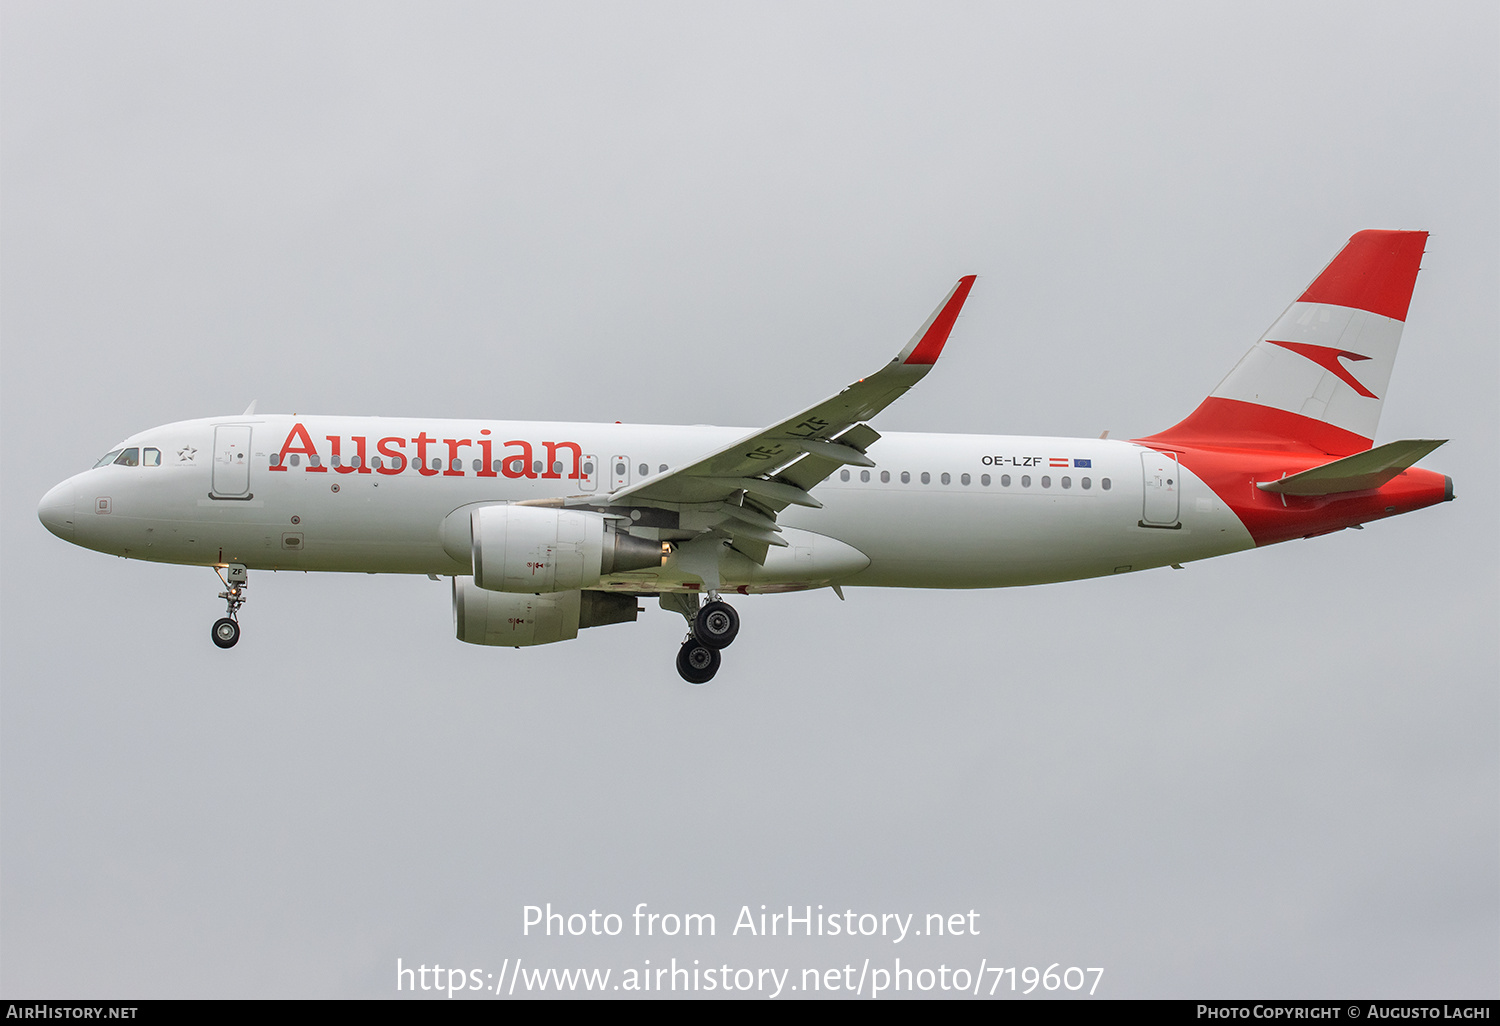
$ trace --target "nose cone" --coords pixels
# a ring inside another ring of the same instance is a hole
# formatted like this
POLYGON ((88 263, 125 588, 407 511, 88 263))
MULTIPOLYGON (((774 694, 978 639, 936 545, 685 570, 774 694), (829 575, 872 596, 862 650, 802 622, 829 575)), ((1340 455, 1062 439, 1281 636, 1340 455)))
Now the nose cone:
POLYGON ((76 488, 72 478, 52 488, 42 499, 38 508, 38 517, 41 522, 50 532, 66 541, 74 541, 75 495, 76 488))

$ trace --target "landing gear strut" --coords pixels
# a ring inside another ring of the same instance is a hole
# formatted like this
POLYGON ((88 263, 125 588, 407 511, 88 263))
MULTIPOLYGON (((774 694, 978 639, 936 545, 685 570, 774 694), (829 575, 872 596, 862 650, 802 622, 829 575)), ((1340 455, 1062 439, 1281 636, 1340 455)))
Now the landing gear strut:
POLYGON ((721 650, 729 646, 737 635, 740 623, 738 615, 732 607, 720 600, 716 592, 709 592, 709 601, 700 608, 698 594, 665 594, 661 596, 662 607, 681 613, 689 625, 689 632, 678 653, 677 670, 684 680, 696 685, 707 683, 717 673, 722 661, 721 650))
POLYGON ((237 619, 238 609, 245 603, 248 584, 248 570, 244 565, 231 564, 224 568, 214 567, 226 589, 217 596, 227 601, 227 615, 217 620, 212 627, 211 634, 214 644, 221 649, 231 648, 239 641, 241 631, 237 619))

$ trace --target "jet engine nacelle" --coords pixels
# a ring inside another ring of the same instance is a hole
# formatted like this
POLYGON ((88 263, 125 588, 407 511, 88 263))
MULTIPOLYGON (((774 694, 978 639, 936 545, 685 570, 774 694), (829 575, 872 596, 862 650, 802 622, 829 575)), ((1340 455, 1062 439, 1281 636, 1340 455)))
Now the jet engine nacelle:
POLYGON ((471 578, 456 576, 453 580, 453 609, 458 640, 474 644, 521 647, 575 639, 579 629, 613 623, 635 621, 638 611, 636 596, 616 593, 567 591, 544 594, 513 594, 479 589, 471 578))
POLYGON ((515 593, 553 593, 591 587, 609 574, 658 566, 664 561, 664 545, 617 531, 612 520, 597 514, 546 507, 514 505, 493 505, 476 508, 470 515, 472 566, 475 585, 482 590, 515 593))

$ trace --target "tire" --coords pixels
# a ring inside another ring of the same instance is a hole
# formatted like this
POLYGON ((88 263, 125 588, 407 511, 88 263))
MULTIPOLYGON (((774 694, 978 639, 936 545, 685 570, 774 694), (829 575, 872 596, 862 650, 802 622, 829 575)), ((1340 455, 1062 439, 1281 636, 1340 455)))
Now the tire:
POLYGON ((216 621, 212 627, 211 634, 214 644, 222 649, 232 648, 238 641, 240 637, 240 629, 236 620, 225 617, 216 621))
POLYGON ((721 601, 714 601, 706 604, 695 616, 692 629, 694 637, 704 645, 714 649, 725 649, 735 640, 740 626, 739 618, 733 607, 721 601))
POLYGON ((695 639, 690 639, 681 646, 676 662, 678 671, 684 680, 691 684, 698 685, 705 684, 715 676, 721 664, 721 656, 719 650, 702 644, 695 639))

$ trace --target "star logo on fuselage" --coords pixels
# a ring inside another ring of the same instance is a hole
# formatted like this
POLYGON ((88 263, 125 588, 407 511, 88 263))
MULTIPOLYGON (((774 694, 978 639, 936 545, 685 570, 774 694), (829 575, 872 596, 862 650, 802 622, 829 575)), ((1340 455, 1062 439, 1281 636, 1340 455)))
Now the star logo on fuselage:
POLYGON ((185 446, 178 451, 179 462, 188 463, 194 462, 194 458, 197 451, 193 446, 185 446))
POLYGON ((1325 368, 1354 389, 1356 393, 1364 397, 1379 399, 1376 395, 1359 382, 1338 360, 1363 361, 1370 360, 1368 356, 1338 349, 1310 344, 1266 339, 1268 343, 1294 352, 1325 368))

